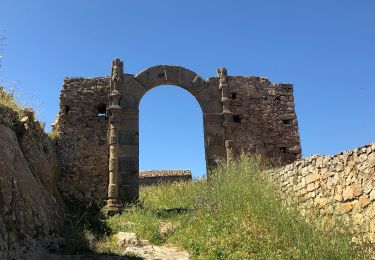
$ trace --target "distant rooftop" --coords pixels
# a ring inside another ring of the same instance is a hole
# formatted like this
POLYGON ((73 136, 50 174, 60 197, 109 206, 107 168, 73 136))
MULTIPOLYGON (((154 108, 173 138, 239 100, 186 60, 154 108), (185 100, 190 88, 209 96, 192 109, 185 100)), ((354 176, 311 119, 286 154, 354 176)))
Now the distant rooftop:
POLYGON ((157 177, 170 176, 190 176, 192 175, 191 170, 146 170, 144 171, 140 171, 139 176, 141 178, 157 177))

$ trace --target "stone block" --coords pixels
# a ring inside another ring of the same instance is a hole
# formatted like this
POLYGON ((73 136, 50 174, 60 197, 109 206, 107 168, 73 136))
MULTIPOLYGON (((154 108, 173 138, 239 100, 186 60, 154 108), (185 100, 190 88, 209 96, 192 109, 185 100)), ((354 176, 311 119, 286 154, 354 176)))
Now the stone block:
POLYGON ((132 130, 119 130, 119 144, 122 145, 138 145, 139 141, 139 135, 138 131, 132 130))
POLYGON ((309 192, 315 190, 315 187, 314 183, 311 183, 307 185, 307 191, 309 192))
POLYGON ((306 183, 308 184, 316 181, 320 179, 321 177, 321 175, 317 172, 319 171, 314 171, 314 172, 306 176, 306 183))
POLYGON ((160 66, 155 66, 142 71, 138 74, 135 75, 135 77, 143 86, 146 90, 148 90, 154 87, 159 85, 163 85, 167 84, 166 73, 163 65, 158 65, 160 66))
POLYGON ((341 205, 342 213, 347 213, 351 211, 352 211, 353 207, 351 203, 352 202, 346 202, 348 203, 344 203, 341 205))
MULTIPOLYGON (((197 98, 201 104, 205 104, 213 100, 218 100, 216 101, 221 102, 219 101, 221 97, 219 91, 220 90, 214 87, 216 86, 210 86, 205 88, 197 94, 197 98)), ((217 113, 221 113, 222 112, 222 108, 220 111, 216 111, 217 113)), ((204 112, 206 112, 205 110, 204 112)))
POLYGON ((138 158, 130 157, 120 157, 119 160, 119 170, 120 172, 125 171, 138 171, 138 170, 139 165, 138 158))
POLYGON ((139 145, 137 144, 133 145, 120 145, 119 148, 119 156, 122 157, 130 157, 137 158, 139 155, 139 145))
POLYGON ((222 105, 217 99, 214 99, 207 101, 201 104, 200 103, 202 110, 206 113, 218 113, 222 111, 222 105))
POLYGON ((139 103, 139 99, 135 97, 128 94, 124 93, 121 98, 120 101, 120 105, 122 108, 129 109, 138 109, 139 103))
POLYGON ((371 200, 370 199, 368 195, 361 195, 363 196, 359 197, 358 203, 361 208, 363 208, 369 205, 371 200))

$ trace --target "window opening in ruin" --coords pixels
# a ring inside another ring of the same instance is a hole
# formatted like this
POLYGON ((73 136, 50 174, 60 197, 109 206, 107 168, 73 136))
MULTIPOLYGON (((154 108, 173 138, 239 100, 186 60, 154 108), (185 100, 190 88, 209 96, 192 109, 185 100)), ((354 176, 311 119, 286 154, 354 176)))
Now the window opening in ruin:
POLYGON ((241 123, 241 119, 239 115, 234 115, 233 118, 233 122, 237 123, 241 123))
POLYGON ((105 117, 106 115, 106 105, 104 104, 99 104, 97 107, 97 116, 100 117, 105 117))
POLYGON ((180 87, 167 85, 163 85, 152 89, 145 94, 140 101, 139 110, 139 171, 154 170, 191 170, 193 178, 200 177, 206 174, 203 121, 203 114, 200 105, 194 96, 186 90, 180 87))
POLYGON ((64 111, 66 115, 67 113, 68 115, 70 108, 70 106, 65 106, 64 110, 66 111, 64 111))
POLYGON ((234 92, 232 92, 232 99, 236 99, 236 93, 234 92))
POLYGON ((290 125, 291 124, 291 120, 283 120, 283 124, 286 125, 290 125))
POLYGON ((287 152, 287 148, 285 147, 280 147, 280 152, 282 153, 286 153, 287 152))

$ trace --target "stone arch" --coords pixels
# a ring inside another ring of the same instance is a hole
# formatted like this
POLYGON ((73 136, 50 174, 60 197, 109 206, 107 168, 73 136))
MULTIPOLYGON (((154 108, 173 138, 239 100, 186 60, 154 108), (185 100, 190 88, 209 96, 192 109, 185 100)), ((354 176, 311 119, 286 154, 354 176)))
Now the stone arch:
POLYGON ((112 63, 112 71, 110 77, 83 78, 65 78, 60 97, 60 110, 54 127, 59 135, 59 147, 61 163, 64 169, 59 185, 64 193, 74 199, 91 198, 107 198, 108 210, 118 210, 118 204, 136 199, 138 183, 138 107, 142 96, 150 89, 159 85, 168 84, 179 86, 193 94, 201 106, 204 119, 204 136, 206 160, 208 168, 215 164, 215 160, 219 158, 229 162, 242 152, 251 154, 258 153, 264 158, 278 158, 283 163, 289 163, 301 157, 301 151, 297 119, 294 106, 293 85, 285 83, 273 83, 262 77, 228 75, 226 68, 219 68, 215 76, 204 79, 193 71, 177 66, 161 65, 149 68, 137 74, 124 74, 122 61, 116 58, 112 63), (84 135, 88 138, 77 138, 77 134, 84 135))
POLYGON ((203 114, 205 111, 205 106, 204 108, 205 100, 199 94, 202 90, 208 87, 208 82, 203 79, 196 73, 183 67, 177 66, 159 65, 144 70, 134 76, 134 77, 144 88, 146 92, 155 87, 162 85, 174 85, 182 88, 186 90, 192 94, 197 100, 201 107, 203 114))
MULTIPOLYGON (((109 163, 110 167, 110 176, 116 170, 118 178, 114 178, 117 182, 118 198, 119 202, 127 202, 132 201, 138 198, 139 180, 139 112, 138 108, 141 100, 147 91, 155 87, 162 85, 174 85, 183 88, 192 94, 197 100, 201 107, 203 116, 205 155, 207 170, 215 164, 217 159, 225 158, 225 152, 222 109, 220 91, 217 84, 211 84, 196 73, 183 67, 177 66, 160 65, 146 69, 135 75, 127 74, 123 75, 119 84, 112 76, 112 82, 116 83, 117 87, 111 89, 111 93, 114 93, 114 89, 119 92, 110 96, 115 96, 118 101, 118 105, 116 109, 109 109, 115 112, 116 116, 110 114, 110 123, 112 117, 116 117, 114 124, 110 124, 109 130, 117 141, 109 139, 110 149, 115 152, 117 158, 110 159, 109 163), (116 144, 111 145, 114 141, 116 144)), ((111 194, 111 182, 109 185, 109 199, 111 199, 110 192, 111 194)))
POLYGON ((125 75, 125 80, 124 87, 122 91, 123 95, 120 102, 121 107, 129 109, 137 109, 140 101, 143 95, 152 88, 162 85, 174 85, 183 88, 192 94, 197 100, 201 107, 203 114, 216 113, 221 113, 222 107, 220 101, 220 94, 217 86, 210 85, 209 83, 196 73, 190 70, 179 66, 159 65, 144 70, 137 74, 133 75, 125 75))

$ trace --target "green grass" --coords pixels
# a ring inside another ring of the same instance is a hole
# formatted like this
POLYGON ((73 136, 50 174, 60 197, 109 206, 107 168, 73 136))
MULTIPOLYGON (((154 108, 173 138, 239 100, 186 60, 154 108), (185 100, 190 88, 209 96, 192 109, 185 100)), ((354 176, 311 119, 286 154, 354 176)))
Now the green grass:
MULTIPOLYGON (((106 223, 113 234, 121 231, 136 232, 142 239, 146 239, 155 244, 172 244, 187 249, 193 258, 204 259, 365 259, 362 249, 354 246, 347 235, 334 230, 328 232, 306 223, 303 217, 295 210, 285 208, 274 187, 261 173, 264 168, 257 158, 242 157, 239 161, 229 165, 224 165, 215 170, 209 182, 201 180, 190 183, 183 183, 162 185, 141 188, 141 202, 119 215, 107 219, 106 223), (160 225, 168 225, 172 227, 166 233, 160 230, 160 225)), ((103 253, 117 251, 109 246, 113 242, 109 236, 104 238, 97 243, 97 251, 103 253)))

